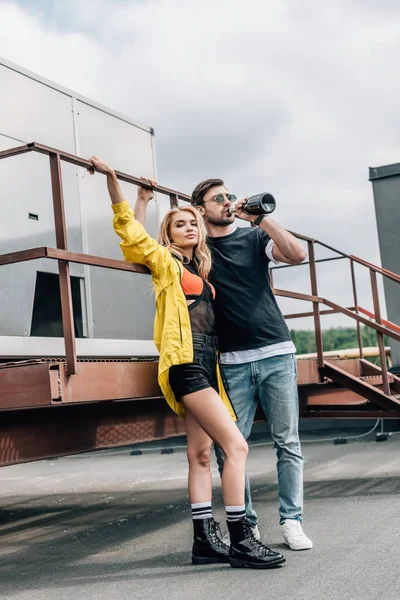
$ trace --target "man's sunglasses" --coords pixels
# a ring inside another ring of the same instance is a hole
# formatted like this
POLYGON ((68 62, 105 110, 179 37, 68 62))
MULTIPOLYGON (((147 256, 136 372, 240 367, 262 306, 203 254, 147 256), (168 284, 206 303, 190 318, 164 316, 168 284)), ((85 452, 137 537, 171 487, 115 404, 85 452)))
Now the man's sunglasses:
POLYGON ((219 194, 215 196, 211 198, 211 200, 221 204, 225 202, 226 199, 232 203, 236 202, 237 198, 234 194, 229 194, 225 195, 223 194, 219 194))

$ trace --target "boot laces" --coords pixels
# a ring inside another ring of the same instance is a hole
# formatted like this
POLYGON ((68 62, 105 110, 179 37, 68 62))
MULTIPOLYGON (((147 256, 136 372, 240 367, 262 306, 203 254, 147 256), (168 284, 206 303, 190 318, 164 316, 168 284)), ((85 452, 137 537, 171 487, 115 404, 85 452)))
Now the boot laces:
POLYGON ((262 556, 266 556, 273 552, 270 548, 266 546, 259 540, 254 537, 253 529, 250 523, 246 519, 244 530, 246 536, 250 543, 250 545, 253 549, 257 549, 262 555, 262 556))
POLYGON ((230 548, 223 542, 222 537, 222 533, 220 527, 220 523, 216 521, 213 519, 210 524, 211 526, 210 528, 213 541, 220 547, 228 550, 230 548))

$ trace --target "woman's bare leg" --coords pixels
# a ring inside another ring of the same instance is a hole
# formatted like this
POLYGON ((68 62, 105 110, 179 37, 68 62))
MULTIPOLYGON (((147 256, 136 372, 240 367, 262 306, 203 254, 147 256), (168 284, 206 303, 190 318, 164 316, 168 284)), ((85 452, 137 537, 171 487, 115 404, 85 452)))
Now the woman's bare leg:
POLYGON ((209 388, 184 396, 182 400, 186 409, 203 430, 221 447, 225 455, 225 460, 222 478, 222 488, 225 506, 240 506, 244 504, 244 493, 245 467, 248 450, 247 444, 232 418, 224 402, 213 388, 209 388))
POLYGON ((212 441, 196 420, 190 410, 186 410, 185 423, 186 421, 187 447, 187 453, 189 465, 188 486, 190 500, 191 504, 209 501, 211 504, 212 492, 212 482, 210 464, 212 441))
MULTIPOLYGON (((222 400, 213 388, 209 388, 182 397, 188 415, 190 436, 192 434, 193 447, 197 448, 197 456, 199 456, 199 450, 206 447, 206 439, 194 425, 192 419, 221 447, 225 455, 225 460, 222 478, 222 488, 227 516, 227 522, 231 540, 229 554, 222 549, 223 544, 222 540, 217 540, 213 519, 207 519, 194 521, 194 540, 192 558, 193 564, 204 564, 210 562, 230 562, 232 567, 271 568, 282 564, 285 560, 280 553, 275 552, 255 541, 251 527, 245 518, 244 494, 245 466, 248 450, 247 444, 222 400), (197 435, 193 437, 193 429, 197 435)), ((204 473, 196 476, 207 486, 211 479, 204 473)), ((198 491, 195 475, 194 493, 198 491)))

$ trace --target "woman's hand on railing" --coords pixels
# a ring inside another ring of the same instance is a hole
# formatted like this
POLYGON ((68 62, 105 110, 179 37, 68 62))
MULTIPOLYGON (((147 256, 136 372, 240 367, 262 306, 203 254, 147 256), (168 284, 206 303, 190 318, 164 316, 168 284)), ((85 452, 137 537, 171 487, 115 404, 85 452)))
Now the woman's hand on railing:
POLYGON ((107 176, 107 186, 110 197, 112 204, 118 204, 124 202, 125 198, 120 186, 116 175, 114 170, 103 160, 96 156, 93 156, 88 159, 92 164, 94 168, 93 170, 89 168, 88 170, 90 174, 94 174, 94 169, 99 172, 107 176))
MULTIPOLYGON (((95 169, 99 172, 108 176, 111 176, 115 175, 114 169, 108 165, 105 161, 96 156, 93 156, 88 159, 93 165, 95 169)), ((94 173, 94 169, 93 169, 88 168, 88 172, 93 175, 94 173)))

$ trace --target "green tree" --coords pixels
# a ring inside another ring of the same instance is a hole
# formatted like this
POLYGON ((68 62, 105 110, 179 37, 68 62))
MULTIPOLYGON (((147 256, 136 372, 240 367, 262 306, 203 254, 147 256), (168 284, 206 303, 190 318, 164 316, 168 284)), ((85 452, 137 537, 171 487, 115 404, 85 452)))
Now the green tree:
MULTIPOLYGON (((358 347, 357 329, 353 328, 348 328, 339 327, 322 331, 323 345, 324 351, 329 351, 356 348, 358 347)), ((315 335, 314 331, 296 330, 291 330, 291 335, 297 350, 297 354, 301 354, 316 353, 315 335)), ((362 326, 361 331, 362 343, 364 347, 377 346, 377 341, 376 332, 372 329, 368 327, 362 326)), ((389 345, 389 339, 385 335, 385 345, 389 345)))

